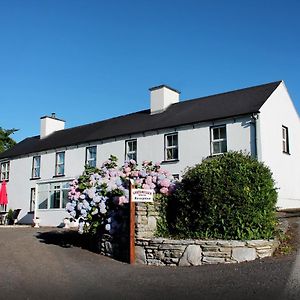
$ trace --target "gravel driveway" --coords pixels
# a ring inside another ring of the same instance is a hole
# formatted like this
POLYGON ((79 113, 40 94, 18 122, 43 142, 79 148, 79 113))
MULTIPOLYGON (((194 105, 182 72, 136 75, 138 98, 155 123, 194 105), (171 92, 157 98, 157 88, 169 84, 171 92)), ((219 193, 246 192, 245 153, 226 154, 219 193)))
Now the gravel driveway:
MULTIPOLYGON (((270 258, 247 263, 228 265, 205 265, 197 267, 157 267, 138 265, 129 265, 97 254, 81 248, 75 233, 53 228, 0 228, 0 299, 92 299, 96 298, 107 299, 218 299, 299 299, 299 279, 297 273, 298 268, 295 263, 300 257, 295 254, 277 258, 270 258)), ((298 218, 295 222, 300 222, 298 218)))

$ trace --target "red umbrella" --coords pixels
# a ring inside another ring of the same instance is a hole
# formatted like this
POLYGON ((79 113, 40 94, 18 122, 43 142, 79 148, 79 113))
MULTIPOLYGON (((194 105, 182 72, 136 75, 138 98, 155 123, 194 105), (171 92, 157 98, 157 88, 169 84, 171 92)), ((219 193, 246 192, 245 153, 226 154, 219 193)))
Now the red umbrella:
POLYGON ((4 206, 8 204, 7 191, 6 186, 6 182, 4 181, 6 180, 2 181, 0 195, 0 205, 4 205, 4 206))

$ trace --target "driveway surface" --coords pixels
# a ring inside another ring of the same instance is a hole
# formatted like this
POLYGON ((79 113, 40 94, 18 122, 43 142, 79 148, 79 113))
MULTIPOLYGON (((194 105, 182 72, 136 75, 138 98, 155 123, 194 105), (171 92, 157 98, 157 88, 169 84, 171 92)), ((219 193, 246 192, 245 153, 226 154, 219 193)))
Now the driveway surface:
MULTIPOLYGON (((163 299, 295 299, 300 300, 300 252, 285 256, 238 264, 224 265, 206 265, 195 267, 157 267, 138 265, 130 265, 102 256, 79 247, 77 233, 51 228, 6 228, 0 227, 0 299, 163 299)), ((300 224, 300 218, 295 218, 294 225, 300 224)), ((298 237, 300 241, 300 235, 298 226, 298 237)))

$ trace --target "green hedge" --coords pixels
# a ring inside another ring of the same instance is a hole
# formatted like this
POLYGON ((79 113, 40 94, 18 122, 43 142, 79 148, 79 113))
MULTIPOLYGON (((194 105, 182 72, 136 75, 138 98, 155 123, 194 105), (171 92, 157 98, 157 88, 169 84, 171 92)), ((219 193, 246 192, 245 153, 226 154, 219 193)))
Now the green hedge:
POLYGON ((187 170, 177 190, 169 200, 162 205, 163 219, 165 227, 160 230, 166 232, 166 227, 169 233, 174 236, 196 238, 247 239, 267 239, 274 236, 276 223, 275 212, 275 207, 277 200, 277 194, 271 172, 265 165, 248 155, 237 152, 230 152, 223 155, 205 159, 201 164, 187 170))

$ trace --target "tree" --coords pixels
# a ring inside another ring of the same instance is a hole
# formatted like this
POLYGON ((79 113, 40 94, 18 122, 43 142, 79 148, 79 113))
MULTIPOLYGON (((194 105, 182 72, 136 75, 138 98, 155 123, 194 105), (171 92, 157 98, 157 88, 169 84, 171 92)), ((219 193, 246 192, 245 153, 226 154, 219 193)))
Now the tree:
POLYGON ((16 144, 16 142, 9 136, 12 134, 18 130, 19 129, 12 128, 14 129, 3 129, 1 126, 0 128, 0 153, 5 151, 7 150, 16 144))

